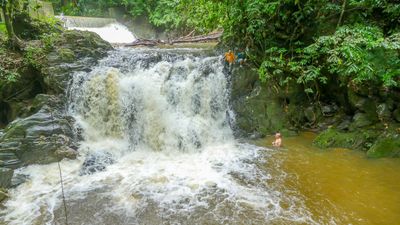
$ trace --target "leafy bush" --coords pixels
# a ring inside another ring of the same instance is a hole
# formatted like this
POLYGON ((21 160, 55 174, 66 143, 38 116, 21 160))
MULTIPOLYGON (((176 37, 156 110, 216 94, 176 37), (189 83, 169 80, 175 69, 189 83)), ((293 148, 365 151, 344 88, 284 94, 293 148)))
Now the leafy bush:
POLYGON ((6 34, 7 32, 6 27, 4 23, 0 23, 0 33, 6 34))
POLYGON ((30 45, 26 47, 24 55, 24 63, 31 66, 35 69, 37 70, 41 70, 43 67, 44 66, 43 63, 46 57, 46 52, 44 48, 40 46, 30 45))
POLYGON ((342 85, 352 84, 358 86, 368 84, 378 86, 382 85, 385 87, 398 87, 400 83, 399 79, 400 75, 400 60, 399 56, 400 44, 400 33, 396 33, 385 38, 381 29, 377 27, 358 25, 352 26, 342 26, 332 35, 318 37, 314 43, 303 48, 296 48, 292 55, 287 55, 288 50, 284 48, 278 48, 274 47, 267 50, 265 59, 260 67, 259 72, 261 80, 275 81, 283 85, 294 79, 297 83, 304 85, 306 93, 316 93, 318 87, 317 84, 326 84, 329 78, 338 79, 342 85))

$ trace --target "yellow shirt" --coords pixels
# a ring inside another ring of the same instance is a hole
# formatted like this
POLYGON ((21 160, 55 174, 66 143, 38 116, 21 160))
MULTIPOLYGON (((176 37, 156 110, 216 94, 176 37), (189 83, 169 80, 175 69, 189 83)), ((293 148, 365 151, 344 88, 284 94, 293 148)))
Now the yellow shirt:
POLYGON ((230 52, 226 53, 225 54, 225 60, 229 63, 233 63, 235 59, 235 57, 233 53, 233 52, 228 53, 230 52))

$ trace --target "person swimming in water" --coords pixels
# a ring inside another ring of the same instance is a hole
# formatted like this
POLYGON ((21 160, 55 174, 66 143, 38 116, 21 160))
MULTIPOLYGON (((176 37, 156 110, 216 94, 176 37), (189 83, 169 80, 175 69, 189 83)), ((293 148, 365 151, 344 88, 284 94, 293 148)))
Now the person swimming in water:
POLYGON ((272 143, 273 146, 276 147, 281 147, 282 145, 282 138, 280 133, 278 131, 275 135, 275 139, 272 143))

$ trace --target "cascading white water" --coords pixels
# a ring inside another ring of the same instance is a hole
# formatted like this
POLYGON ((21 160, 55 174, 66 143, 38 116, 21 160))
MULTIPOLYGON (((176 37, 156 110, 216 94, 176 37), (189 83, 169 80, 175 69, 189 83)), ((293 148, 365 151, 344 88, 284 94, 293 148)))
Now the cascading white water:
POLYGON ((70 30, 75 30, 88 31, 96 33, 104 40, 110 43, 115 44, 122 44, 131 43, 135 41, 136 39, 135 35, 131 32, 130 32, 128 28, 114 19, 110 18, 105 18, 83 17, 61 16, 56 17, 62 21, 63 21, 65 27, 70 30))
MULTIPOLYGON (((69 93, 69 111, 76 118, 78 129, 82 135, 79 159, 74 161, 66 160, 62 161, 66 199, 70 224, 108 224, 254 224, 298 222, 303 223, 314 223, 302 206, 302 201, 284 195, 269 183, 271 176, 257 166, 266 163, 258 156, 268 154, 270 150, 239 143, 234 140, 230 126, 229 91, 229 76, 223 72, 222 58, 208 55, 201 50, 187 49, 166 50, 120 49, 114 52, 89 73, 83 72, 75 74, 69 93)), ((11 225, 46 224, 63 224, 64 220, 57 164, 21 168, 17 173, 29 175, 30 180, 11 191, 11 198, 2 212, 0 222, 11 225)))
POLYGON ((101 27, 68 27, 68 29, 73 30, 77 30, 88 31, 96 33, 104 40, 110 43, 115 44, 122 44, 131 43, 135 41, 136 39, 134 35, 129 31, 127 27, 119 23, 114 23, 101 27))

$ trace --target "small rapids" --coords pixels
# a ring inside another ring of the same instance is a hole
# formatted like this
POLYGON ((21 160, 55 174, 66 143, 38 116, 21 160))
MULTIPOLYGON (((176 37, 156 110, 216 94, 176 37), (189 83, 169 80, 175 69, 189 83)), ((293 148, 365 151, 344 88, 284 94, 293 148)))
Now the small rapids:
MULTIPOLYGON (((222 58, 211 55, 202 50, 188 49, 162 50, 158 49, 117 49, 89 72, 76 73, 69 89, 69 113, 76 118, 76 129, 81 138, 79 160, 62 160, 61 165, 63 174, 69 224, 101 225, 144 224, 314 224, 302 200, 286 194, 270 182, 273 176, 261 166, 267 163, 264 159, 274 151, 239 142, 233 138, 231 126, 234 121, 229 105, 230 89, 230 75, 224 73, 222 58)), ((0 224, 17 225, 46 224, 64 224, 64 215, 57 163, 46 165, 33 165, 15 172, 29 176, 29 180, 11 191, 11 197, 0 213, 0 224)))

